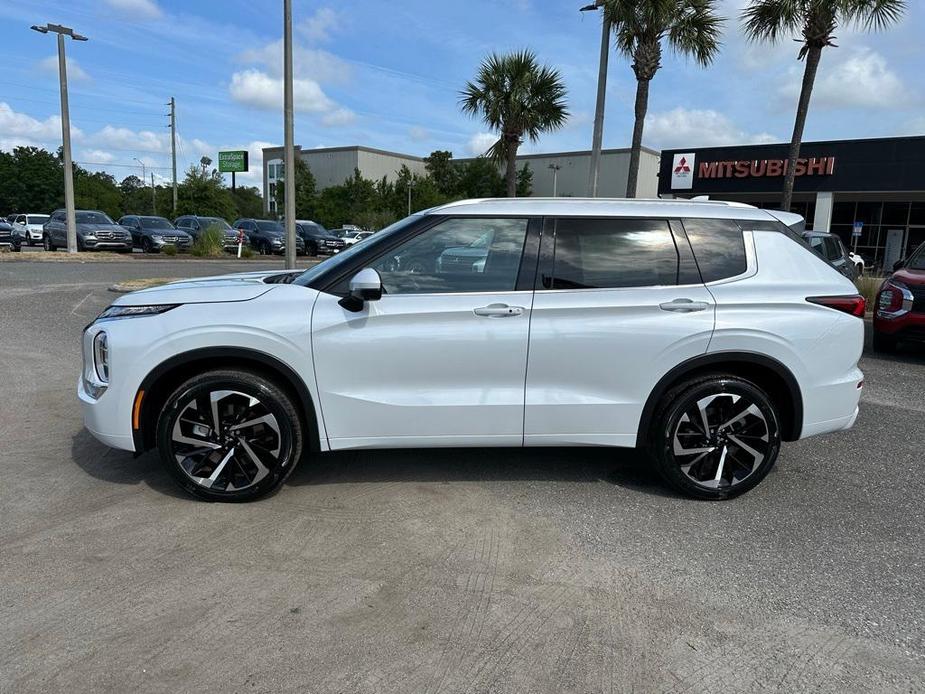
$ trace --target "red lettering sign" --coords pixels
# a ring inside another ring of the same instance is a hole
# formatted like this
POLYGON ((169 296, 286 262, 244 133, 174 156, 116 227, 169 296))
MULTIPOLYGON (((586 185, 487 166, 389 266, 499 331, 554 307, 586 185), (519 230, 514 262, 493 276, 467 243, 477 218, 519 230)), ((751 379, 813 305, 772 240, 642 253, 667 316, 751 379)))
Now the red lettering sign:
MULTIPOLYGON (((762 159, 758 160, 744 160, 699 162, 697 174, 700 179, 726 178, 743 178, 780 177, 786 174, 789 162, 785 159, 762 159)), ((830 175, 834 174, 835 156, 797 158, 794 175, 798 177, 803 176, 830 175)))

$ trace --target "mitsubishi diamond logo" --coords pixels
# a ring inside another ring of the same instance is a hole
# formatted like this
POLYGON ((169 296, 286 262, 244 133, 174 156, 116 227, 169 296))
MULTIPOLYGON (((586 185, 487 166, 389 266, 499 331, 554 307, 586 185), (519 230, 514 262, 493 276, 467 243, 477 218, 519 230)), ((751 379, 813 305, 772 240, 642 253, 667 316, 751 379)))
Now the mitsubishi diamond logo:
POLYGON ((674 155, 672 167, 671 186, 671 190, 680 189, 691 189, 693 186, 693 170, 695 159, 695 153, 679 153, 674 155))

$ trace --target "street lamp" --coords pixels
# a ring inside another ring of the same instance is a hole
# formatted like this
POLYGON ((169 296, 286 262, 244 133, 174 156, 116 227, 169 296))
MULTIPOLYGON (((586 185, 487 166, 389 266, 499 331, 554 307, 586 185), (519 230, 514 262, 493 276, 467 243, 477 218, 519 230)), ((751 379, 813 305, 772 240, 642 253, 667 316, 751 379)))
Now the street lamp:
POLYGON ((553 171, 553 192, 552 197, 557 197, 557 180, 558 172, 561 168, 561 166, 557 164, 549 164, 548 168, 553 171))
POLYGON ((141 165, 143 173, 142 180, 142 187, 145 187, 146 183, 146 168, 144 162, 137 157, 133 157, 133 160, 137 162, 141 165))
MULTIPOLYGON (((604 14, 602 18, 602 34, 600 54, 596 104, 593 132, 591 158, 588 189, 590 198, 597 197, 597 193, 601 154, 606 85, 609 53, 610 23, 604 14)), ((603 0, 595 0, 595 2, 580 8, 581 12, 592 11, 603 8, 603 0)))
POLYGON ((43 34, 51 32, 57 34, 57 43, 60 90, 64 170, 64 179, 67 237, 67 247, 69 253, 77 253, 76 221, 70 135, 68 92, 64 37, 68 36, 75 41, 88 41, 87 37, 78 34, 68 27, 49 23, 44 26, 32 25, 31 29, 43 34))

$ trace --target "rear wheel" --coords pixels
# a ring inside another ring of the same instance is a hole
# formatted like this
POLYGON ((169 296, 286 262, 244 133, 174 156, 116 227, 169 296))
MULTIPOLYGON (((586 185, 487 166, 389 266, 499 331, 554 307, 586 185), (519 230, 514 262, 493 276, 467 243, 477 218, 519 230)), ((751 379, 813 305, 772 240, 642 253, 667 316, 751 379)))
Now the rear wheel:
POLYGON ((898 340, 895 336, 884 334, 885 333, 873 332, 872 344, 874 352, 887 353, 891 353, 896 351, 898 344, 898 340))
POLYGON ((664 397, 655 417, 650 444, 657 470, 664 480, 680 492, 696 498, 716 500, 734 497, 754 487, 768 474, 778 457, 780 446, 780 432, 777 413, 773 404, 764 392, 752 383, 732 375, 715 374, 688 381, 669 391, 664 397))
POLYGON ((57 249, 52 242, 49 234, 45 234, 43 237, 43 246, 44 250, 49 252, 57 249))
POLYGON ((295 404, 287 393, 273 382, 256 373, 236 370, 215 370, 195 377, 182 384, 168 399, 158 419, 157 440, 162 462, 181 487, 193 495, 207 500, 236 502, 253 500, 277 489, 291 473, 301 456, 303 437, 302 425, 295 404))

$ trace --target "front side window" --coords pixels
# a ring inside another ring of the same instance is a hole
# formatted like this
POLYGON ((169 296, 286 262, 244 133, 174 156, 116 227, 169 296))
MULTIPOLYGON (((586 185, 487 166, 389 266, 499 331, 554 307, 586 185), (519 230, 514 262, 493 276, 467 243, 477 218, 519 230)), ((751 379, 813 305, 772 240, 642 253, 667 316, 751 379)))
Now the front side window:
POLYGON ((577 289, 633 287, 667 285, 677 285, 679 257, 667 220, 621 219, 586 219, 576 218, 557 220, 552 278, 543 277, 543 287, 549 289, 577 289))
POLYGON ((735 277, 747 271, 747 258, 742 230, 736 221, 719 219, 697 219, 683 219, 683 224, 693 250, 704 283, 735 277))
POLYGON ((496 218, 492 219, 472 218, 459 218, 447 220, 418 235, 376 260, 371 266, 380 273, 384 291, 388 294, 455 293, 472 292, 507 292, 515 290, 528 223, 528 219, 496 218))
POLYGON ((141 226, 148 229, 172 229, 173 227, 168 220, 158 217, 145 217, 141 219, 141 226))
POLYGON ((258 230, 276 233, 283 233, 284 229, 279 222, 271 221, 265 221, 261 220, 254 223, 250 223, 251 227, 255 225, 258 230))

